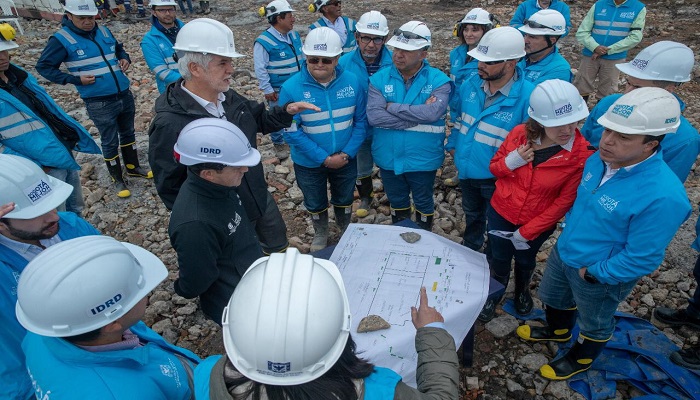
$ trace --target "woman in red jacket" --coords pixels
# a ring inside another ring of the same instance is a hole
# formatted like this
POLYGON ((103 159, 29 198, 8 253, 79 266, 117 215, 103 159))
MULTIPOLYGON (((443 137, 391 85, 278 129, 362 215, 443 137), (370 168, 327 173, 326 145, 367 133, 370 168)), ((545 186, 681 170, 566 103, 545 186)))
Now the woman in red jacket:
MULTIPOLYGON (((586 160, 593 152, 577 127, 578 122, 588 116, 588 108, 575 87, 568 82, 560 80, 548 80, 538 85, 530 96, 529 119, 526 123, 516 126, 509 134, 490 163, 490 170, 497 178, 496 189, 487 212, 489 231, 501 231, 500 236, 489 232, 491 251, 490 267, 492 276, 507 287, 511 269, 511 261, 515 258, 515 289, 514 300, 516 312, 522 315, 528 314, 532 309, 533 303, 529 288, 530 280, 536 264, 536 256, 539 249, 555 229, 557 223, 572 206, 586 160)), ((487 301, 479 317, 482 322, 491 320, 500 299, 487 301)))

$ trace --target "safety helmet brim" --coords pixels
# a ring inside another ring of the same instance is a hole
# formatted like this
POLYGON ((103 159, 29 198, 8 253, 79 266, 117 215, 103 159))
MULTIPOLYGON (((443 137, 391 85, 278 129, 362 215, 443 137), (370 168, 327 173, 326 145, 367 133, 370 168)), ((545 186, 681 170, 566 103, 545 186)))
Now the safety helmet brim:
POLYGON ((5 215, 5 218, 18 219, 30 219, 38 217, 47 213, 59 207, 70 195, 74 190, 73 186, 51 176, 47 175, 48 183, 51 188, 51 193, 38 202, 23 208, 21 202, 15 201, 15 207, 13 211, 5 215))
MULTIPOLYGON (((616 64, 615 66, 618 70, 624 74, 638 79, 647 80, 667 80, 657 76, 651 75, 643 72, 636 68, 631 65, 631 61, 626 63, 616 64)), ((690 81, 690 74, 686 77, 682 77, 678 76, 673 80, 668 82, 686 82, 690 81)), ((669 63, 671 63, 675 60, 668 60, 669 63)))
POLYGON ((0 41, 0 51, 2 51, 11 50, 19 47, 19 45, 14 41, 0 41))
POLYGON ((532 28, 526 25, 516 28, 522 32, 534 36, 557 36, 557 37, 561 36, 566 32, 561 32, 561 33, 554 31, 546 29, 542 29, 532 28))
POLYGON ((386 44, 392 47, 408 51, 413 51, 425 49, 430 47, 431 43, 424 39, 408 39, 407 38, 408 42, 402 41, 397 36, 393 36, 386 44))
POLYGON ((528 111, 529 117, 536 121, 540 124, 545 127, 557 127, 567 125, 573 123, 578 122, 588 117, 589 113, 588 109, 586 108, 577 111, 566 117, 555 119, 544 119, 536 116, 534 110, 529 106, 528 111))

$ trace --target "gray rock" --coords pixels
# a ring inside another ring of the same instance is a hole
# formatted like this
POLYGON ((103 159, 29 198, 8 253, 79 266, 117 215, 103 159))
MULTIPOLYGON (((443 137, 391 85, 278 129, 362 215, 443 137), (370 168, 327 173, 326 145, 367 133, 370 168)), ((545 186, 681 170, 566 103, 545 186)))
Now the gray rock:
POLYGON ((184 306, 177 309, 176 312, 179 315, 189 315, 194 313, 197 309, 197 305, 194 303, 189 303, 184 306))
POLYGON ((485 325, 486 329, 498 338, 502 338, 511 334, 515 331, 519 325, 518 320, 512 316, 508 314, 495 318, 489 322, 485 325))
POLYGON ((537 371, 543 365, 548 363, 548 359, 543 354, 537 353, 531 353, 525 355, 518 360, 518 364, 521 365, 530 371, 537 371))
POLYGON ((153 324, 151 327, 156 333, 162 334, 166 328, 172 327, 173 326, 172 322, 169 318, 165 318, 165 319, 159 321, 153 324))
POLYGON ((564 399, 569 398, 569 395, 572 391, 569 389, 567 381, 563 380, 564 381, 553 381, 548 384, 543 394, 550 394, 558 399, 564 399))
POLYGON ((511 392, 517 392, 522 391, 524 390, 523 386, 516 382, 511 379, 507 379, 506 382, 506 386, 508 391, 511 392))

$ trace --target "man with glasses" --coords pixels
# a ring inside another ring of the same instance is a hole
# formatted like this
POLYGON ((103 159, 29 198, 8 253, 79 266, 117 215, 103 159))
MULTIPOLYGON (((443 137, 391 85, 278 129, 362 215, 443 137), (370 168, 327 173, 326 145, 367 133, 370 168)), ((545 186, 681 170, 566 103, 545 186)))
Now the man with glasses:
MULTIPOLYGON (((378 11, 371 11, 362 15, 357 23, 355 36, 358 46, 355 50, 342 56, 339 62, 340 66, 346 70, 353 72, 358 78, 368 82, 370 77, 379 70, 392 65, 392 54, 385 46, 389 31, 386 17, 378 11)), ((366 217, 369 213, 373 192, 372 175, 374 163, 371 152, 372 140, 372 133, 368 132, 367 137, 360 148, 357 155, 357 175, 356 186, 360 200, 360 204, 356 211, 357 217, 366 217)))
POLYGON ((356 154, 366 135, 366 83, 354 74, 337 66, 339 56, 342 52, 341 40, 334 31, 326 27, 321 27, 311 31, 305 39, 303 51, 306 56, 306 64, 302 71, 285 82, 280 93, 280 103, 304 100, 315 105, 316 109, 303 112, 294 117, 294 123, 285 133, 285 137, 290 146, 297 182, 304 196, 304 206, 311 213, 314 230, 314 237, 310 248, 312 252, 326 247, 329 235, 327 186, 330 182, 330 202, 333 206, 336 223, 342 233, 350 222, 355 180, 357 175, 356 154))
POLYGON ((531 20, 532 15, 543 10, 553 10, 559 12, 565 19, 564 33, 562 37, 567 35, 569 30, 572 26, 570 18, 570 9, 566 2, 562 0, 524 0, 517 8, 509 25, 515 28, 520 28, 521 26, 528 25, 526 21, 531 20))
POLYGON ((614 65, 624 62, 628 51, 641 42, 647 11, 645 5, 638 0, 598 0, 589 10, 580 25, 576 33, 576 40, 584 46, 583 55, 574 84, 587 102, 589 97, 596 92, 595 82, 597 77, 598 83, 597 91, 599 100, 618 91, 619 72, 614 65))
POLYGON ((524 35, 526 57, 520 62, 520 66, 524 71, 524 78, 535 85, 550 79, 559 79, 570 83, 573 78, 570 65, 560 53, 556 45, 559 40, 565 33, 565 19, 558 11, 546 9, 533 14, 524 25, 518 28, 524 35))
POLYGON ((437 170, 442 165, 444 158, 445 118, 454 85, 448 76, 439 70, 430 66, 426 59, 432 42, 430 29, 421 21, 410 21, 396 30, 387 45, 394 47, 392 67, 382 69, 370 78, 367 112, 369 122, 373 129, 372 156, 379 167, 385 191, 390 203, 393 223, 412 217, 410 200, 412 196, 416 211, 415 218, 418 225, 424 229, 431 231, 434 214, 433 186, 437 170))
MULTIPOLYGON (((286 0, 275 0, 260 9, 260 15, 265 16, 271 26, 256 39, 253 50, 254 58, 254 69, 259 82, 259 87, 262 91, 269 107, 277 106, 280 88, 284 82, 299 71, 304 58, 301 39, 299 33, 293 30, 295 21, 293 10, 286 0)), ((283 130, 269 134, 274 146, 276 157, 282 160, 290 156, 284 141, 283 130)))
POLYGON ((176 4, 174 0, 153 0, 150 2, 153 12, 151 20, 152 26, 141 41, 141 47, 145 60, 151 71, 155 74, 157 86, 160 93, 163 93, 168 85, 178 80, 181 76, 177 68, 177 63, 173 57, 174 51, 172 47, 174 45, 178 32, 184 24, 182 21, 176 18, 176 4))
MULTIPOLYGON (((530 95, 535 86, 524 78, 524 73, 517 62, 526 55, 524 39, 521 32, 511 27, 501 27, 490 30, 485 34, 476 48, 467 53, 478 60, 478 74, 465 81, 460 88, 454 111, 458 118, 447 141, 446 149, 453 155, 459 178, 462 191, 462 205, 465 215, 466 226, 463 238, 463 245, 477 251, 483 246, 486 226, 486 211, 495 189, 495 179, 489 168, 491 160, 510 131, 517 125, 526 121, 530 95)), ((483 314, 484 318, 488 315, 490 310, 486 310, 483 314)), ((493 308, 496 302, 491 302, 493 308)))
POLYGON ((357 45, 354 34, 356 29, 356 21, 342 15, 341 0, 316 0, 309 5, 309 9, 312 13, 317 11, 321 13, 322 17, 309 26, 309 31, 321 27, 327 27, 335 31, 341 39, 343 53, 353 51, 357 45))

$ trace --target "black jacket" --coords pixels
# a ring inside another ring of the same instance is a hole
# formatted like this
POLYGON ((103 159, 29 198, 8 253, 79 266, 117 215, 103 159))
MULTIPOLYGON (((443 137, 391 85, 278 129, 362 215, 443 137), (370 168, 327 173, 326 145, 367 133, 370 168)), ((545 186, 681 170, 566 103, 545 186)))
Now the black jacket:
POLYGON ((199 296, 202 311, 220 325, 222 313, 241 277, 254 261, 263 256, 259 241, 234 188, 222 186, 208 181, 189 171, 186 179, 174 204, 169 225, 170 241, 178 256, 179 277, 173 285, 176 293, 186 298, 193 298, 199 296))
MULTIPOLYGON (((167 89, 157 100, 155 106, 156 115, 149 129, 149 162, 154 175, 157 192, 168 209, 172 209, 179 190, 186 178, 186 167, 178 163, 173 156, 173 149, 182 128, 190 122, 200 118, 211 118, 212 116, 187 93, 181 87, 183 80, 181 79, 170 85, 167 89)), ((257 131, 265 134, 289 127, 293 117, 280 107, 275 107, 267 111, 264 104, 249 100, 230 89, 225 95, 223 106, 227 120, 238 126, 246 136, 254 148, 257 144, 256 139, 257 131)), ((241 184, 237 189, 250 220, 257 220, 266 210, 267 188, 262 165, 258 164, 246 173, 241 184)))

